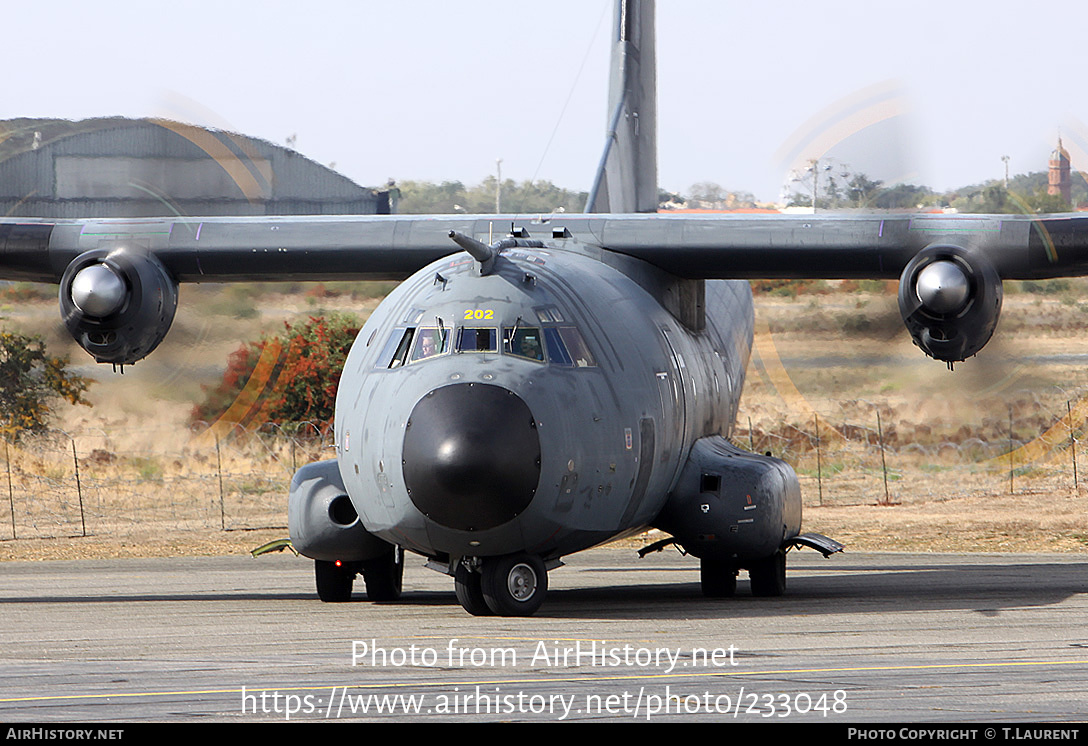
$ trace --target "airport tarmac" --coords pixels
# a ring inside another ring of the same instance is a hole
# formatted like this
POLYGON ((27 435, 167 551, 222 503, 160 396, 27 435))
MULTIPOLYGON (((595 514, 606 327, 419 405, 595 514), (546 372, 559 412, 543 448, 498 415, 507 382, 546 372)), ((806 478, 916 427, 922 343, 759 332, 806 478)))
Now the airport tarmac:
POLYGON ((743 574, 734 599, 708 600, 699 593, 697 560, 669 550, 639 559, 632 548, 607 547, 569 557, 567 566, 549 573, 550 596, 532 618, 470 617, 455 601, 451 580, 409 557, 402 602, 323 604, 315 598, 311 562, 289 555, 0 564, 0 721, 69 722, 346 720, 657 721, 987 722, 1084 721, 1088 712, 1088 557, 1064 555, 843 554, 827 559, 812 551, 790 552, 789 590, 782 598, 752 598, 743 574))

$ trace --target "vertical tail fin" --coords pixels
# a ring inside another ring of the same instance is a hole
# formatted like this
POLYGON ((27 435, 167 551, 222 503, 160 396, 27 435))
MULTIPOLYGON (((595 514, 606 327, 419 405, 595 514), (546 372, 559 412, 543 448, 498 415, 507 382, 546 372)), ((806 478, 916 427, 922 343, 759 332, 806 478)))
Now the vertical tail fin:
POLYGON ((656 147, 656 75, 654 9, 656 0, 617 0, 616 4, 610 79, 608 131, 604 150, 586 206, 586 213, 619 213, 656 212, 658 201, 656 147))

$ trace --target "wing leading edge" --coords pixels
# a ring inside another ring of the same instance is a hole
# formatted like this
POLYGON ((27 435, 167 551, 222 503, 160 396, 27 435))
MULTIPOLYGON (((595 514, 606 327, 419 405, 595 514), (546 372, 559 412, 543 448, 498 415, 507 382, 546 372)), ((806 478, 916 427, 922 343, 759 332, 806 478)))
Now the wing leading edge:
POLYGON ((491 244, 513 229, 561 249, 571 242, 631 256, 679 277, 694 279, 815 278, 898 278, 909 261, 929 245, 951 245, 987 256, 1003 279, 1034 279, 1088 274, 1088 216, 929 215, 797 216, 729 215, 590 215, 526 220, 523 216, 393 216, 170 219, 0 220, 0 279, 57 283, 75 257, 90 250, 129 247, 153 253, 176 282, 206 282, 361 279, 403 279, 434 260, 459 251, 448 235, 453 230, 491 244))

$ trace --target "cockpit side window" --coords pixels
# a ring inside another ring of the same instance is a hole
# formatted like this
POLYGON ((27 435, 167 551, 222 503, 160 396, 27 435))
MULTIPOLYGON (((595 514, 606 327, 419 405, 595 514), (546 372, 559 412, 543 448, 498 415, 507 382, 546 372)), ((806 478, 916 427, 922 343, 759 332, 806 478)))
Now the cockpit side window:
POLYGON ((412 347, 411 361, 415 362, 433 357, 448 352, 450 334, 448 328, 424 327, 417 330, 412 347))
POLYGON ((505 327, 503 332, 504 340, 504 351, 510 354, 532 360, 543 362, 545 358, 541 341, 540 327, 525 327, 519 326, 513 328, 505 327))
POLYGON ((553 327, 545 327, 543 330, 549 362, 553 364, 568 367, 573 366, 573 362, 560 336, 557 328, 553 327))
POLYGON ((374 368, 390 368, 396 352, 399 348, 406 331, 404 327, 397 327, 389 336, 386 340, 382 349, 375 361, 374 368))
MULTIPOLYGON (((407 360, 409 352, 412 346, 412 341, 415 330, 414 328, 403 329, 403 333, 400 338, 394 354, 385 367, 390 368, 395 368, 404 365, 407 360)), ((395 332, 392 338, 396 338, 396 332, 395 332)))
POLYGON ((578 329, 574 327, 558 327, 558 332, 563 341, 575 367, 593 367, 597 365, 595 360, 578 329))
POLYGON ((456 348, 458 352, 497 352, 497 328, 475 328, 465 327, 458 330, 457 343, 456 348))

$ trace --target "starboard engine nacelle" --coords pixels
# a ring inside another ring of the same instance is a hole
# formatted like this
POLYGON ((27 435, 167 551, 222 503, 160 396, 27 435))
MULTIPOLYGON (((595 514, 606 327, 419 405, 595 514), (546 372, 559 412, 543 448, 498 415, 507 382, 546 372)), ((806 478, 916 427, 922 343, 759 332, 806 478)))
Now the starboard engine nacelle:
POLYGON ((992 336, 999 318, 1003 295, 1001 279, 993 265, 984 255, 953 245, 931 245, 919 252, 904 269, 900 279, 898 301, 903 320, 916 345, 931 357, 951 364, 965 360, 980 351, 992 336))
POLYGON ((176 310, 178 294, 177 284, 157 259, 144 251, 126 248, 88 250, 71 262, 61 278, 59 296, 61 312, 65 325, 79 345, 100 362, 118 365, 131 364, 145 357, 158 346, 170 328, 176 310))
POLYGON ((673 535, 687 552, 702 559, 735 561, 740 568, 775 554, 800 533, 802 506, 799 482, 794 469, 779 459, 749 452, 734 445, 721 436, 707 436, 696 441, 666 504, 654 522, 653 526, 673 535))

